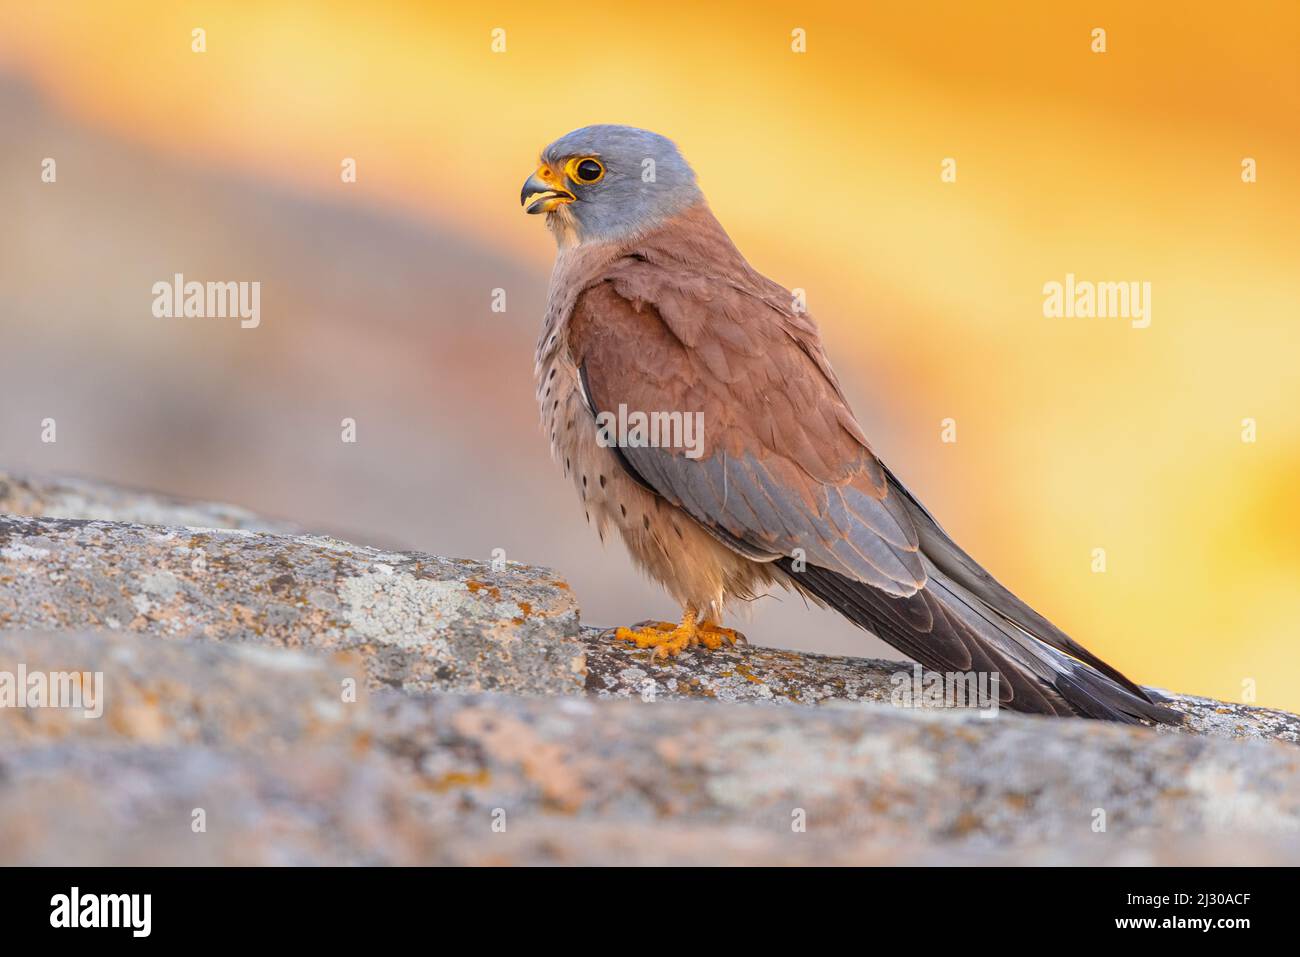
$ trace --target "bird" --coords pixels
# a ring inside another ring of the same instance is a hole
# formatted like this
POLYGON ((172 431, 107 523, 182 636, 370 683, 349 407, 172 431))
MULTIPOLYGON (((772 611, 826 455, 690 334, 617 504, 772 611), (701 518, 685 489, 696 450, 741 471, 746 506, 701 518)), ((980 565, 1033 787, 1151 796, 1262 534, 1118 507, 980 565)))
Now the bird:
POLYGON ((610 526, 617 530, 636 564, 669 592, 683 610, 680 623, 650 622, 615 629, 614 635, 663 659, 693 648, 715 649, 744 640, 742 634, 722 625, 724 610, 780 586, 830 608, 935 673, 997 675, 997 706, 1032 714, 1082 717, 1128 723, 1176 723, 1181 719, 1162 696, 1129 680, 1020 600, 961 549, 870 447, 826 355, 817 325, 797 296, 751 267, 711 210, 691 168, 671 138, 631 126, 600 124, 575 129, 546 146, 520 194, 525 212, 544 216, 557 248, 535 360, 537 399, 553 456, 575 484, 587 516, 604 540, 610 526), (700 423, 692 446, 676 423, 700 423), (657 437, 643 426, 650 419, 666 426, 657 437))

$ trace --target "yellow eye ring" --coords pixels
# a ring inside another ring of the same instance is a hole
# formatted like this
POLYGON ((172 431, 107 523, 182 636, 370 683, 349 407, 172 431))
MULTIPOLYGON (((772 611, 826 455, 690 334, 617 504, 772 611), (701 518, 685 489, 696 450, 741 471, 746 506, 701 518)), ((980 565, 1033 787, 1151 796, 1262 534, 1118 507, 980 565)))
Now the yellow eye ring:
POLYGON ((605 169, 602 163, 594 157, 576 157, 571 159, 566 163, 565 170, 566 176, 575 183, 589 185, 599 182, 605 176, 605 169))

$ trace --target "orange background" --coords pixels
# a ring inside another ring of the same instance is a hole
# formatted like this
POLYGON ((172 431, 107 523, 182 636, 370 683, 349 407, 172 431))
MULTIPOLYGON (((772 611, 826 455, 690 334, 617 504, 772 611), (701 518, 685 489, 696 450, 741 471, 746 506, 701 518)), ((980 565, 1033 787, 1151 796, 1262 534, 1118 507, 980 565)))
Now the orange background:
MULTIPOLYGON (((721 220, 759 270, 803 289, 873 445, 961 543, 1003 581, 1100 655, 1143 682, 1240 701, 1253 680, 1259 702, 1300 709, 1300 505, 1297 224, 1300 220, 1300 8, 1296 4, 1088 3, 841 5, 570 4, 76 3, 1 3, 0 66, 4 235, 0 242, 4 465, 80 472, 240 503, 313 524, 435 551, 489 553, 555 566, 573 581, 590 622, 673 616, 671 601, 637 579, 616 545, 604 556, 548 456, 531 407, 531 349, 553 249, 540 222, 519 212, 518 189, 544 143, 587 122, 625 122, 676 138, 721 220), (182 270, 189 278, 263 281, 263 329, 241 332, 151 321, 149 285, 182 270), (1068 274, 1096 281, 1150 281, 1153 325, 1133 330, 1124 319, 1044 319, 1041 287, 1068 274), (361 407, 358 448, 338 450, 337 419, 361 407), (60 444, 42 448, 34 421, 60 408, 60 444), (42 157, 60 158, 58 185, 39 184, 42 157), (487 311, 491 288, 510 293, 505 317, 487 311), (357 158, 359 182, 340 183, 341 158, 357 158), (942 158, 957 159, 957 183, 939 182, 942 158), (956 419, 958 442, 940 443, 940 420, 956 419), (1258 160, 1258 183, 1241 182, 1241 159, 1258 160), (191 28, 207 30, 207 53, 191 53, 191 28), (1092 28, 1106 28, 1108 52, 1090 52, 1092 28), (807 53, 790 52, 792 28, 807 30, 807 53), (1241 442, 1244 417, 1258 420, 1258 442, 1241 442), (506 53, 490 52, 492 28, 506 29, 506 53), (1092 549, 1106 549, 1107 572, 1091 572, 1092 549)), ((747 631, 764 644, 881 653, 831 616, 789 600, 758 604, 747 631)))

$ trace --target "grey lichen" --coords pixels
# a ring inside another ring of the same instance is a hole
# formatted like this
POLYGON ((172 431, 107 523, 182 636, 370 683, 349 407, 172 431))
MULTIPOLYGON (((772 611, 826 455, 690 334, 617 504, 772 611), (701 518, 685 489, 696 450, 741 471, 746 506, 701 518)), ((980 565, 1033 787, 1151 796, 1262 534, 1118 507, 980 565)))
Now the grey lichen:
POLYGON ((329 540, 235 530, 172 528, 109 522, 0 516, 0 627, 59 628, 107 627, 171 638, 193 637, 327 651, 355 651, 364 658, 372 684, 418 692, 437 688, 510 690, 520 693, 581 693, 585 648, 579 639, 577 605, 566 585, 546 570, 523 565, 456 561, 418 553, 396 553, 329 540))

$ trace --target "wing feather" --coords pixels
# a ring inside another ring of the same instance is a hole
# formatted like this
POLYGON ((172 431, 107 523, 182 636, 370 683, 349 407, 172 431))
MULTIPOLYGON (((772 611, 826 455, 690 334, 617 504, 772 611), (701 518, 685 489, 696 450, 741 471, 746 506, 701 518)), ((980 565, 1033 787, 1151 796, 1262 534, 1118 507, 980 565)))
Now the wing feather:
POLYGON ((912 594, 925 584, 918 535, 908 512, 882 500, 889 495, 871 450, 842 423, 849 414, 838 386, 799 341, 813 333, 761 299, 746 299, 727 283, 674 279, 652 264, 637 260, 616 265, 611 279, 593 284, 577 300, 569 325, 570 345, 593 405, 597 412, 702 413, 704 454, 692 459, 683 448, 622 447, 621 455, 652 488, 706 526, 717 526, 748 548, 774 557, 802 552, 808 559, 894 594, 912 594))

